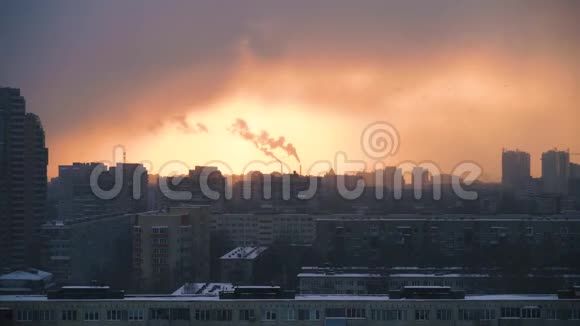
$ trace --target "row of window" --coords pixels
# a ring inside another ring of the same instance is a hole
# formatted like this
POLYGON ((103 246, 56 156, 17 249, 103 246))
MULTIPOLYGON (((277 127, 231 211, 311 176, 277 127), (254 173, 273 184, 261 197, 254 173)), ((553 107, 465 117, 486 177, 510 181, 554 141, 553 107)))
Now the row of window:
MULTIPOLYGON (((57 319, 55 311, 47 310, 19 310, 16 314, 16 320, 21 321, 53 321, 57 319)), ((144 310, 107 310, 105 320, 112 321, 119 321, 124 320, 137 321, 144 320, 144 310)), ((76 321, 79 317, 76 310, 63 310, 61 313, 61 320, 66 321, 76 321)), ((99 311, 85 311, 84 316, 84 321, 97 321, 101 320, 99 311)))
MULTIPOLYGON (((192 319, 198 321, 233 321, 233 311, 229 309, 195 309, 191 315, 189 308, 149 308, 148 320, 188 320, 192 319)), ((317 309, 263 309, 259 318, 266 321, 283 320, 321 320, 321 311, 317 309)), ((540 319, 542 315, 540 306, 527 306, 525 307, 501 307, 500 312, 500 318, 540 319)), ((470 308, 471 309, 458 308, 457 313, 457 319, 466 321, 487 320, 496 320, 496 311, 492 309, 470 308)), ((103 320, 112 321, 140 321, 145 320, 145 311, 141 309, 133 310, 107 310, 103 320)), ((15 315, 17 321, 56 321, 57 314, 52 310, 18 310, 15 315)), ((401 309, 370 309, 370 319, 377 321, 402 321, 408 319, 407 310, 401 309)), ((453 320, 453 309, 436 309, 433 317, 430 309, 415 309, 411 318, 415 320, 431 320, 434 316, 434 320, 453 320)), ((358 319, 367 319, 366 308, 326 308, 325 313, 326 317, 336 317, 358 319)), ((546 309, 544 319, 559 320, 580 320, 580 309, 559 308, 561 309, 546 309)), ((238 320, 248 321, 256 319, 256 312, 252 309, 240 309, 238 313, 238 320)), ((76 310, 62 310, 60 316, 62 321, 76 321, 79 317, 76 310)), ((88 311, 84 312, 84 321, 97 321, 102 320, 99 311, 88 311)))

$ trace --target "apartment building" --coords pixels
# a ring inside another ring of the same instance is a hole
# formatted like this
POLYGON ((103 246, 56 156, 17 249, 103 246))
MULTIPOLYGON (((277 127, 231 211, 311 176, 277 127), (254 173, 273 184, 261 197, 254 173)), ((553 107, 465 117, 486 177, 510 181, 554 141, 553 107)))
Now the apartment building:
POLYGON ((315 236, 315 216, 307 214, 261 213, 256 213, 252 214, 216 214, 212 215, 212 232, 218 232, 222 234, 236 246, 269 246, 276 242, 282 242, 292 244, 312 244, 315 236))
POLYGON ((389 295, 295 295, 281 291, 278 287, 238 287, 231 291, 209 296, 130 296, 119 293, 106 293, 106 289, 98 288, 94 294, 90 289, 69 289, 47 296, 0 296, 1 325, 68 325, 152 325, 278 325, 371 326, 388 325, 455 325, 462 326, 483 325, 496 326, 505 325, 536 326, 546 325, 557 326, 579 325, 580 319, 580 302, 579 289, 564 291, 557 294, 520 295, 516 294, 467 296, 451 291, 447 288, 432 288, 410 287, 389 295))
POLYGON ((49 221, 41 226, 41 233, 42 247, 41 252, 43 268, 54 274, 54 281, 59 285, 89 285, 92 281, 117 287, 124 287, 131 281, 132 261, 132 224, 133 214, 117 213, 107 214, 70 219, 49 221))
POLYGON ((334 265, 355 266, 363 266, 369 264, 381 264, 378 266, 425 266, 425 264, 437 264, 445 266, 453 266, 458 263, 472 267, 491 266, 516 260, 525 260, 531 264, 542 264, 546 266, 575 265, 577 260, 573 258, 580 254, 580 217, 562 215, 544 216, 515 215, 467 216, 432 216, 410 215, 408 216, 390 216, 333 218, 329 217, 317 219, 316 224, 317 235, 315 245, 321 256, 334 265))
POLYGON ((173 290, 186 282, 207 281, 209 277, 209 206, 179 206, 157 211, 144 213, 136 215, 133 222, 133 272, 135 284, 135 288, 141 291, 166 291, 173 290))

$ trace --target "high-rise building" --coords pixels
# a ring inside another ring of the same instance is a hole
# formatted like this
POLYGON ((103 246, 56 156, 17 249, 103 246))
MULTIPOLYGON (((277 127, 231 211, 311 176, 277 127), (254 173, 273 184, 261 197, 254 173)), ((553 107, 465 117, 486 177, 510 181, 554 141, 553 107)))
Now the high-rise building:
POLYGON ((180 207, 171 207, 166 210, 139 214, 135 217, 133 225, 133 270, 136 289, 143 291, 161 291, 174 290, 185 282, 207 281, 209 277, 210 248, 209 243, 209 229, 210 219, 208 206, 182 206, 180 207))
POLYGON ((542 154, 542 189, 544 193, 551 194, 567 195, 568 191, 570 170, 569 152, 564 151, 551 150, 542 154))
POLYGON ((530 154, 526 152, 517 150, 513 151, 502 151, 502 186, 507 190, 520 190, 526 187, 526 185, 531 181, 530 166, 530 154))
POLYGON ((105 214, 113 212, 112 201, 100 201, 92 192, 90 186, 90 175, 93 169, 97 167, 99 163, 74 163, 71 165, 60 165, 58 171, 58 177, 52 180, 54 196, 56 202, 58 219, 72 219, 105 214))
POLYGON ((48 162, 48 151, 45 145, 45 138, 43 128, 37 116, 25 111, 25 100, 20 94, 20 89, 2 87, 0 91, 0 258, 0 268, 14 268, 37 267, 39 260, 38 250, 39 230, 45 214, 46 180, 46 169, 48 162))
POLYGON ((53 180, 52 196, 57 203, 58 219, 79 218, 118 212, 135 213, 147 211, 148 174, 142 164, 126 163, 119 163, 105 171, 98 177, 98 185, 100 189, 112 189, 115 182, 122 182, 118 194, 111 200, 99 198, 93 189, 95 185, 91 185, 91 175, 94 169, 99 167, 100 163, 74 163, 70 165, 59 165, 59 177, 53 180), (117 179, 117 173, 121 174, 117 179))

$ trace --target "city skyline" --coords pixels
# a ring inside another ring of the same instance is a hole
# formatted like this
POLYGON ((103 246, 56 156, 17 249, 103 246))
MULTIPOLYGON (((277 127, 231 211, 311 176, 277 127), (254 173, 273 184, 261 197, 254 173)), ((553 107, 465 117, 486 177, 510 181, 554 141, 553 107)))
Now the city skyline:
POLYGON ((363 326, 396 325, 567 326, 580 322, 580 29, 580 0, 460 0, 182 1, 134 0, 66 1, 0 1, 0 325, 228 325, 363 326))
MULTIPOLYGON (((531 154, 531 176, 541 176, 540 154, 552 148, 580 152, 578 93, 578 39, 579 5, 571 2, 514 2, 510 4, 444 1, 437 3, 413 3, 312 5, 308 12, 299 4, 250 4, 235 12, 222 4, 204 3, 167 7, 152 3, 107 5, 103 4, 10 4, 5 7, 6 18, 0 22, 8 49, 0 54, 3 69, 0 85, 21 88, 28 102, 28 110, 39 115, 47 132, 47 146, 51 148, 48 175, 56 177, 58 166, 79 162, 110 160, 114 146, 125 145, 128 162, 152 161, 155 167, 170 159, 184 161, 193 167, 215 159, 229 162, 237 172, 251 159, 267 159, 253 144, 227 130, 240 117, 258 132, 264 130, 276 137, 282 136, 296 147, 305 166, 317 160, 330 160, 337 151, 344 151, 351 159, 367 159, 359 146, 359 134, 367 125, 376 121, 387 121, 399 130, 401 143, 398 153, 385 161, 386 166, 405 161, 434 160, 446 173, 462 160, 476 161, 484 168, 483 181, 499 181, 501 176, 501 148, 518 148, 531 154)), ((283 154, 281 158, 295 170, 300 168, 294 159, 283 154)))

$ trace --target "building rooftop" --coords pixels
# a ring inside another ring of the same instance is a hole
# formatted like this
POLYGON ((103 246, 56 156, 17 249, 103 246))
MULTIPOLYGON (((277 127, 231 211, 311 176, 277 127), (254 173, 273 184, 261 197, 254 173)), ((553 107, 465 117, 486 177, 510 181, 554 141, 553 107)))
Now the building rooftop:
POLYGON ((243 259, 250 260, 255 259, 265 251, 269 248, 266 247, 237 247, 224 255, 219 259, 243 259))
POLYGON ((18 271, 14 271, 0 276, 0 281, 38 281, 48 279, 52 277, 51 273, 43 271, 36 269, 28 269, 26 270, 18 271))
POLYGON ((230 291, 234 290, 233 284, 229 283, 186 283, 181 287, 171 294, 174 295, 212 295, 217 296, 222 291, 230 291))
MULTIPOLYGON (((181 301, 186 302, 190 301, 194 302, 203 301, 235 301, 241 299, 220 299, 219 296, 211 295, 127 295, 123 298, 115 299, 94 299, 90 298, 84 299, 77 298, 73 299, 53 299, 50 301, 150 301, 181 301)), ((571 300, 580 301, 580 298, 568 299, 559 299, 557 294, 495 294, 493 295, 466 295, 464 299, 433 299, 438 301, 445 300, 486 301, 542 301, 571 300)), ((380 301, 397 301, 404 300, 408 301, 415 300, 419 300, 423 301, 427 299, 392 299, 387 295, 296 295, 294 299, 262 299, 268 301, 276 300, 281 301, 380 301)), ((0 302, 16 302, 20 301, 33 302, 47 301, 47 295, 1 295, 0 302)), ((255 301, 260 299, 251 299, 255 301)))
POLYGON ((332 272, 328 273, 300 273, 296 276, 299 278, 314 277, 327 277, 348 278, 377 278, 384 277, 380 274, 364 273, 343 273, 337 272, 335 273, 332 272))

